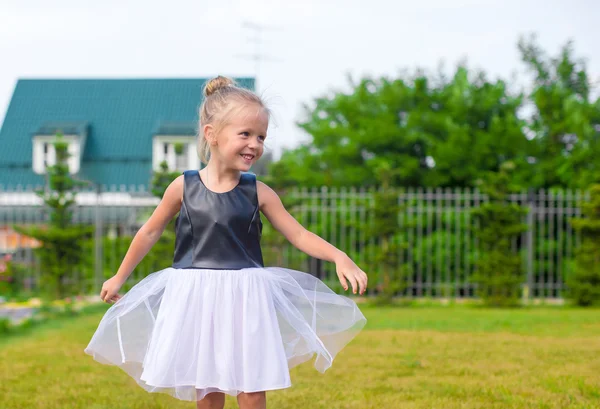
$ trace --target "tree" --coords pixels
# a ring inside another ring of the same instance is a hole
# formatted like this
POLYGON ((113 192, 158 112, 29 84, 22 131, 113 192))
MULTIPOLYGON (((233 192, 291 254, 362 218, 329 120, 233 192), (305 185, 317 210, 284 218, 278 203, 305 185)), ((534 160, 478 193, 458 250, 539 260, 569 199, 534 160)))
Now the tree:
POLYGON ((568 291, 567 292, 568 296, 580 306, 588 306, 600 303, 600 184, 596 184, 590 188, 590 198, 588 202, 582 204, 582 211, 583 217, 571 220, 573 228, 581 234, 581 243, 576 251, 575 262, 575 270, 573 274, 567 278, 568 291))
POLYGON ((494 306, 514 306, 519 302, 520 288, 524 278, 520 255, 512 249, 512 241, 517 239, 528 227, 521 221, 526 210, 516 204, 507 202, 509 192, 515 188, 511 184, 511 173, 514 169, 514 164, 508 162, 503 165, 498 173, 488 173, 481 181, 481 190, 488 195, 488 201, 473 211, 474 220, 479 223, 476 232, 479 242, 480 255, 476 265, 476 271, 473 277, 478 286, 478 294, 486 304, 494 306))
POLYGON ((528 123, 528 127, 532 133, 535 147, 534 158, 538 162, 532 185, 546 187, 562 186, 574 188, 585 188, 592 183, 600 183, 600 163, 596 160, 600 155, 600 98, 592 101, 590 93, 592 84, 586 71, 585 61, 575 58, 573 43, 567 42, 556 57, 548 57, 537 43, 535 36, 528 38, 521 38, 518 45, 522 59, 534 76, 532 90, 529 97, 532 103, 533 113, 528 123))
POLYGON ((362 226, 365 230, 365 243, 373 243, 372 248, 366 252, 373 257, 366 257, 370 273, 376 272, 375 278, 377 293, 376 303, 381 304, 388 304, 392 303, 394 296, 405 290, 407 283, 407 277, 411 275, 411 266, 401 263, 398 254, 407 248, 407 244, 399 240, 401 228, 398 218, 398 214, 403 209, 398 203, 398 196, 399 192, 395 189, 391 188, 390 183, 396 171, 387 162, 380 162, 377 172, 377 176, 380 183, 379 189, 374 192, 373 205, 367 212, 367 218, 373 221, 366 226, 362 226))
POLYGON ((160 166, 159 170, 155 171, 151 182, 151 191, 153 195, 159 198, 163 197, 165 191, 172 181, 178 177, 182 172, 174 172, 169 170, 168 165, 166 161, 162 161, 159 166, 160 166))
POLYGON ((465 66, 459 66, 451 78, 428 76, 420 71, 412 77, 393 79, 383 77, 379 79, 364 78, 357 84, 350 83, 352 91, 348 93, 338 92, 315 99, 314 107, 305 106, 305 119, 298 123, 311 137, 311 141, 283 154, 281 160, 271 166, 271 176, 279 186, 300 185, 377 185, 377 165, 382 159, 398 170, 390 182, 392 186, 474 186, 481 172, 498 170, 502 162, 510 160, 520 167, 529 167, 527 160, 530 144, 522 130, 523 123, 516 115, 522 100, 521 95, 512 95, 503 81, 489 82, 483 73, 471 74, 465 66))
POLYGON ((48 178, 47 189, 36 192, 50 211, 48 225, 27 227, 19 226, 14 227, 15 231, 34 238, 41 242, 41 247, 35 251, 40 260, 42 272, 40 285, 44 299, 60 298, 77 293, 78 283, 74 275, 82 262, 87 256, 84 250, 85 239, 91 236, 94 227, 75 225, 72 221, 72 207, 75 203, 76 187, 87 183, 75 180, 69 173, 69 169, 67 161, 70 156, 68 152, 68 144, 63 138, 62 134, 58 133, 53 144, 56 154, 56 165, 46 167, 48 178))
POLYGON ((304 118, 297 124, 308 133, 311 140, 295 149, 284 152, 280 160, 270 166, 270 179, 275 186, 370 186, 377 184, 376 170, 379 159, 386 160, 399 171, 392 181, 392 186, 453 187, 475 186, 481 173, 498 171, 502 163, 510 161, 516 166, 512 177, 521 184, 536 188, 564 187, 581 188, 600 181, 600 162, 594 159, 600 157, 600 98, 592 99, 592 87, 584 61, 575 57, 573 42, 568 42, 556 57, 548 57, 532 38, 519 40, 518 46, 523 63, 533 74, 532 83, 527 85, 527 94, 510 92, 508 84, 502 80, 489 81, 484 72, 470 72, 465 65, 459 65, 448 79, 442 74, 430 75, 421 71, 396 78, 364 78, 356 83, 349 79, 350 92, 333 92, 315 99, 313 103, 305 106, 304 118))

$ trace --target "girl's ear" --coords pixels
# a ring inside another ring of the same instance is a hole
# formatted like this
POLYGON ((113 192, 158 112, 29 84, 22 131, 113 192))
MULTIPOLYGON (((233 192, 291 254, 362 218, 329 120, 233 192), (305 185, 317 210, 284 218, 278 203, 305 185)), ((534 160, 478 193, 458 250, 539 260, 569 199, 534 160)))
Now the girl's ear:
POLYGON ((204 125, 203 129, 204 137, 210 146, 211 145, 216 145, 216 136, 214 127, 210 124, 206 124, 208 125, 204 125))

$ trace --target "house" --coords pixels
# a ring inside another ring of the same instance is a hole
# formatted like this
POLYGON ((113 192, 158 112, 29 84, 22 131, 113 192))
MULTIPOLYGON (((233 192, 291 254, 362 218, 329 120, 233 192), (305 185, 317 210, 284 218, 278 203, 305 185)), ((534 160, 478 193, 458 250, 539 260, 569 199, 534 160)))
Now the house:
MULTIPOLYGON (((153 172, 163 160, 167 161, 169 168, 179 170, 199 168, 200 164, 196 151, 196 137, 199 106, 202 100, 202 89, 208 78, 190 78, 186 79, 21 79, 17 83, 0 132, 0 185, 9 186, 43 185, 45 180, 45 167, 55 162, 53 142, 56 132, 61 132, 69 145, 69 166, 71 173, 95 186, 148 186, 153 172)), ((254 78, 237 78, 241 86, 254 89, 254 78)))
MULTIPOLYGON (((11 229, 14 224, 43 223, 47 218, 47 212, 40 197, 36 195, 34 189, 46 185, 46 166, 55 163, 54 141, 57 133, 62 133, 69 146, 69 170, 77 179, 89 182, 87 191, 77 195, 76 222, 102 224, 104 229, 110 231, 120 225, 129 226, 138 225, 147 210, 155 206, 159 200, 149 193, 153 170, 157 169, 162 161, 167 161, 170 170, 199 169, 200 165, 196 149, 198 110, 202 101, 202 89, 208 78, 187 78, 183 79, 21 79, 17 83, 0 131, 0 239, 0 254, 34 246, 11 229)), ((254 90, 254 78, 236 78, 239 85, 254 90)))

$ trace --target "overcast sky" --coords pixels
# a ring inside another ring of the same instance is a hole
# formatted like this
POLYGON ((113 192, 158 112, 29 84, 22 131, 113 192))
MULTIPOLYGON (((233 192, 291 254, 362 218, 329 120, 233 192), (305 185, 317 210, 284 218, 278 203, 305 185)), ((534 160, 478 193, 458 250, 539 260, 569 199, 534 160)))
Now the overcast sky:
POLYGON ((101 2, 82 0, 0 0, 0 121, 2 121, 18 78, 71 78, 210 77, 220 74, 232 76, 255 76, 255 63, 239 56, 254 52, 253 32, 242 25, 245 20, 273 28, 262 31, 262 52, 274 59, 260 63, 258 83, 275 115, 276 125, 271 127, 267 146, 277 153, 283 147, 295 146, 306 137, 293 123, 302 117, 301 105, 333 89, 346 89, 349 72, 355 79, 364 75, 393 76, 406 69, 411 71, 418 67, 434 70, 442 60, 449 71, 465 57, 470 67, 484 69, 493 77, 509 78, 515 72, 523 81, 526 77, 515 46, 520 34, 537 33, 539 42, 548 52, 555 54, 568 39, 574 39, 576 54, 587 59, 589 73, 600 88, 600 2, 593 0, 395 0, 356 1, 352 0, 223 0, 205 1, 171 0, 167 1, 107 0, 101 2))

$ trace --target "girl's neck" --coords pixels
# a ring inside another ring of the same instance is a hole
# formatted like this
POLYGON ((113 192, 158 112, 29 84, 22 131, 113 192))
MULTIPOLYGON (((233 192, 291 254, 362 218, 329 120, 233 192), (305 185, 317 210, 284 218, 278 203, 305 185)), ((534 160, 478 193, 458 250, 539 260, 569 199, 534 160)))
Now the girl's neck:
POLYGON ((239 170, 228 168, 214 159, 210 159, 205 168, 200 171, 204 181, 205 181, 215 188, 223 187, 226 188, 231 185, 235 185, 239 182, 240 174, 239 170))

